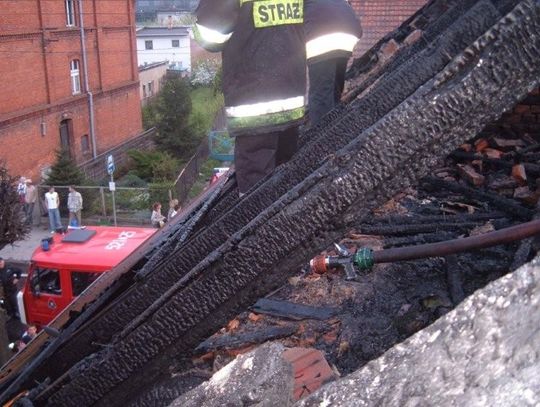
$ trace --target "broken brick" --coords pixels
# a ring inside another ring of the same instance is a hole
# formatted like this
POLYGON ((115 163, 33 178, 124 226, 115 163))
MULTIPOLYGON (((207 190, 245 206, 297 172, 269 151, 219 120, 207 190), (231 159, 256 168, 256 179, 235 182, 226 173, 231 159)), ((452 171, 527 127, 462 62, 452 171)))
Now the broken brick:
POLYGON ((415 43, 422 37, 423 33, 423 31, 419 29, 417 29, 412 32, 405 38, 403 42, 408 45, 414 44, 415 43))
POLYGON ((253 321, 254 322, 258 322, 263 317, 259 314, 254 313, 250 312, 248 316, 249 320, 253 321))
POLYGON ((462 144, 459 148, 464 151, 467 152, 471 152, 472 150, 472 145, 467 143, 463 143, 465 144, 462 144))
POLYGON ((231 331, 235 330, 239 327, 240 323, 238 319, 232 319, 227 325, 227 331, 231 331))
POLYGON ((458 171, 461 177, 473 185, 478 186, 483 185, 485 180, 484 176, 480 174, 473 168, 470 165, 458 164, 458 171))
POLYGON ((470 163, 479 171, 482 172, 483 170, 483 161, 481 160, 474 160, 470 163))
POLYGON ((527 181, 526 171, 524 165, 522 164, 518 164, 513 166, 512 171, 512 177, 521 185, 525 185, 527 181))
POLYGON ((487 148, 483 150, 482 153, 486 155, 486 157, 493 159, 499 159, 502 157, 503 153, 502 151, 492 148, 487 148))
POLYGON ((323 385, 337 378, 338 377, 329 365, 321 351, 313 349, 306 349, 297 347, 285 350, 282 355, 283 359, 291 363, 293 371, 294 383, 293 396, 295 401, 312 393, 323 385))
POLYGON ((399 48, 399 44, 393 39, 391 39, 385 44, 381 47, 381 49, 380 54, 382 58, 380 59, 386 60, 390 58, 399 48))
POLYGON ((483 138, 479 139, 475 142, 475 151, 477 152, 481 152, 488 147, 489 147, 489 144, 487 140, 483 138))
POLYGON ((334 329, 333 331, 328 332, 322 336, 323 341, 327 344, 333 344, 337 339, 337 333, 334 329))

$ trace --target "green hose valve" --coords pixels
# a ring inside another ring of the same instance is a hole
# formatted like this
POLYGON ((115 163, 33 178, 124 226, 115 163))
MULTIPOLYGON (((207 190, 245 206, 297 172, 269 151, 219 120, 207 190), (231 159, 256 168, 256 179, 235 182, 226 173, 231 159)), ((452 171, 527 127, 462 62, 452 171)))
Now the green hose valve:
POLYGON ((374 264, 373 250, 369 248, 361 248, 356 251, 354 258, 354 263, 358 268, 360 270, 367 270, 371 269, 374 264))

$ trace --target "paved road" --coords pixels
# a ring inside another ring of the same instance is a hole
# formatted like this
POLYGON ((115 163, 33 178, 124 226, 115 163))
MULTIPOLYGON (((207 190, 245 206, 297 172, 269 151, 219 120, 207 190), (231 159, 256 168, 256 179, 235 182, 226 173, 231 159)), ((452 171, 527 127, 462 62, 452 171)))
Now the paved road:
POLYGON ((40 244, 43 238, 50 236, 49 231, 43 226, 33 226, 31 232, 24 241, 18 241, 13 245, 4 247, 0 252, 0 257, 4 258, 8 264, 21 265, 27 264, 30 260, 33 252, 40 244))

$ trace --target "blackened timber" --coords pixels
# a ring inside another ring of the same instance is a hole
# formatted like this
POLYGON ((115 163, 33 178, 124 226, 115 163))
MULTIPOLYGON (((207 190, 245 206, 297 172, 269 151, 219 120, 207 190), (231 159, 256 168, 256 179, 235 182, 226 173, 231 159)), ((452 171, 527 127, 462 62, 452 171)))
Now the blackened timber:
POLYGON ((387 236, 398 236, 411 235, 441 231, 456 231, 465 232, 480 224, 476 222, 444 222, 442 223, 420 224, 394 225, 372 225, 360 226, 359 230, 361 234, 387 236))
MULTIPOLYGON (((66 344, 49 371, 52 375, 56 366, 63 366, 56 371, 56 375, 60 374, 68 367, 90 352, 99 350, 93 343, 107 343, 113 333, 118 333, 129 323, 133 321, 176 282, 182 279, 200 262, 210 253, 217 248, 316 169, 321 163, 394 108, 447 64, 451 58, 457 54, 495 23, 500 14, 487 3, 482 1, 457 20, 447 21, 451 25, 424 48, 387 75, 362 97, 343 109, 342 114, 337 116, 327 115, 335 119, 325 127, 308 131, 306 144, 293 160, 280 168, 275 175, 256 190, 242 199, 230 210, 169 255, 170 259, 143 280, 94 321, 83 328, 76 339, 66 344)), ((237 201, 229 195, 230 202, 226 207, 237 201)))
POLYGON ((465 298, 465 295, 462 282, 461 271, 461 266, 459 262, 459 257, 456 255, 450 255, 445 257, 446 263, 446 273, 448 289, 453 305, 456 306, 465 298))
POLYGON ((338 313, 339 309, 332 307, 317 307, 280 300, 261 298, 251 308, 254 312, 297 320, 307 319, 326 320, 334 316, 338 313))
POLYGON ((417 92, 335 155, 303 181, 287 193, 193 269, 191 276, 178 283, 159 299, 151 315, 147 315, 134 325, 134 330, 97 355, 85 370, 73 375, 71 381, 49 398, 50 405, 82 406, 92 404, 109 405, 126 397, 167 366, 172 357, 190 351, 203 338, 210 334, 260 295, 281 284, 290 271, 337 238, 344 231, 327 227, 340 222, 342 216, 367 216, 366 211, 381 204, 401 186, 412 184, 435 168, 439 157, 450 152, 538 85, 540 74, 540 5, 531 0, 522 2, 513 12, 475 42, 431 81, 419 88, 417 92))
POLYGON ((479 223, 504 217, 504 213, 496 211, 490 212, 480 212, 469 214, 462 214, 450 215, 446 214, 438 215, 430 215, 424 216, 415 214, 414 216, 400 215, 395 215, 372 218, 361 224, 355 223, 351 224, 354 226, 371 225, 400 225, 415 224, 438 223, 449 223, 472 222, 477 222, 479 223))
POLYGON ((230 334, 222 335, 215 338, 210 338, 201 343, 194 351, 196 354, 203 353, 225 349, 236 349, 248 346, 248 345, 259 344, 269 340, 274 340, 290 336, 296 332, 298 327, 294 325, 289 325, 287 326, 272 326, 259 329, 253 332, 230 334))
MULTIPOLYGON (((396 52, 392 55, 387 67, 375 75, 371 75, 352 91, 346 98, 351 100, 363 92, 389 72, 395 71, 403 62, 412 57, 423 49, 443 32, 454 22, 458 20, 473 7, 477 8, 483 8, 489 16, 496 15, 498 19, 507 12, 500 13, 491 1, 465 0, 451 0, 446 2, 432 2, 405 21, 399 28, 382 39, 359 60, 354 61, 346 77, 350 79, 364 71, 364 58, 371 54, 379 53, 384 46, 390 42, 402 43, 396 52), (422 15, 430 23, 423 30, 421 39, 409 46, 403 46, 402 40, 416 29, 416 24, 422 15), (411 22, 416 22, 415 27, 411 26, 411 22)), ((467 39, 463 39, 464 43, 463 48, 470 43, 467 39)), ((455 38, 456 46, 460 40, 455 38)))
POLYGON ((443 189, 457 193, 459 193, 472 199, 487 202, 495 208, 506 213, 511 216, 524 220, 530 220, 535 212, 524 207, 515 201, 490 192, 484 192, 477 188, 476 189, 454 182, 450 182, 439 178, 431 177, 426 177, 424 180, 426 183, 438 188, 443 189))

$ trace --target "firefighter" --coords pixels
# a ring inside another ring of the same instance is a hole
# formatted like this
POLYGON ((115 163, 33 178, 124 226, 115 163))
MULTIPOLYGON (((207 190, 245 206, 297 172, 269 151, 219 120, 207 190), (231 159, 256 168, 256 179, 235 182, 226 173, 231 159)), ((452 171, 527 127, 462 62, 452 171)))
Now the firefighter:
POLYGON ((360 22, 348 2, 344 0, 304 0, 304 10, 306 45, 306 53, 309 75, 309 92, 308 97, 309 119, 312 126, 317 124, 321 118, 339 103, 344 86, 346 68, 348 60, 352 54, 353 49, 362 34, 360 22))
POLYGON ((222 51, 222 80, 228 131, 235 139, 235 158, 236 176, 240 194, 247 192, 255 183, 274 170, 276 166, 289 160, 296 150, 299 126, 303 121, 305 109, 305 44, 303 34, 303 0, 201 0, 196 11, 195 37, 204 48, 213 52, 222 51))
POLYGON ((17 306, 17 301, 18 283, 21 277, 21 271, 17 268, 7 267, 4 259, 0 257, 0 278, 2 285, 6 311, 8 315, 13 318, 19 318, 17 306))

